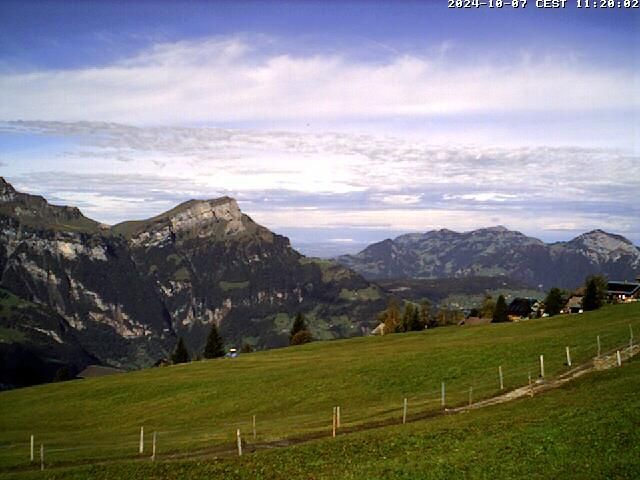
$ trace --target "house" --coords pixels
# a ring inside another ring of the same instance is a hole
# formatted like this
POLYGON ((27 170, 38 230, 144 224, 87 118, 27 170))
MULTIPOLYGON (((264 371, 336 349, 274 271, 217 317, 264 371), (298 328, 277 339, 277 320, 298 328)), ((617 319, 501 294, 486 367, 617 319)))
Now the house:
POLYGON ((621 302, 629 302, 638 301, 640 298, 640 282, 614 281, 610 281, 607 285, 607 294, 609 301, 616 303, 621 302))
POLYGON ((562 313, 575 314, 579 314, 583 313, 583 306, 582 308, 583 296, 581 295, 574 295, 569 298, 562 311, 562 313))
POLYGON ((508 317, 510 321, 518 321, 524 319, 534 318, 540 306, 540 302, 536 299, 532 298, 515 298, 509 305, 507 311, 508 317))
POLYGON ((376 328, 375 327, 371 333, 371 335, 377 335, 381 336, 384 335, 385 325, 384 323, 380 323, 376 328))

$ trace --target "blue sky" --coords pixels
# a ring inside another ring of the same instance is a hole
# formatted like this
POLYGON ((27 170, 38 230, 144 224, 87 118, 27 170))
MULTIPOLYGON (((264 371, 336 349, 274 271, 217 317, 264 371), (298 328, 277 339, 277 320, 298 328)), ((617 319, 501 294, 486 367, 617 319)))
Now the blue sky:
POLYGON ((363 244, 405 232, 445 228, 464 230, 500 223, 547 240, 565 239, 591 228, 611 229, 640 243, 640 211, 636 193, 640 187, 639 128, 640 10, 578 10, 571 1, 564 10, 542 10, 529 1, 526 8, 448 10, 446 0, 426 2, 115 2, 0 2, 0 173, 22 190, 42 194, 55 202, 79 205, 88 216, 110 223, 153 215, 191 197, 207 198, 225 194, 236 196, 244 210, 266 226, 288 235, 303 251, 317 241, 336 251, 358 250, 363 244))

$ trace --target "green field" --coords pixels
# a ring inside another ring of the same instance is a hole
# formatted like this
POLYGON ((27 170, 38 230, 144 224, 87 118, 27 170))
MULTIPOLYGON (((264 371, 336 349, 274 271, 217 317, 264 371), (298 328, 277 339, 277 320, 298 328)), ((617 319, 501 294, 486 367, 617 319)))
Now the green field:
POLYGON ((84 478, 216 478, 426 478, 457 477, 466 472, 482 477, 518 476, 538 465, 539 477, 557 477, 571 471, 572 462, 580 463, 584 477, 620 471, 620 478, 632 478, 638 471, 639 369, 637 360, 616 371, 597 373, 543 396, 472 412, 354 433, 243 457, 209 461, 216 455, 225 457, 233 448, 236 429, 240 428, 248 442, 247 450, 281 440, 329 435, 333 405, 341 405, 343 430, 358 430, 377 422, 399 422, 403 397, 409 398, 409 421, 430 412, 440 412, 440 382, 446 382, 447 406, 466 404, 470 385, 477 399, 499 393, 497 367, 503 366, 506 389, 527 383, 528 372, 538 375, 538 356, 544 354, 547 377, 565 371, 565 346, 570 346, 574 364, 590 359, 596 352, 596 336, 600 334, 603 352, 629 341, 629 323, 640 333, 640 304, 608 307, 595 313, 479 327, 451 327, 416 333, 325 342, 245 355, 233 360, 222 359, 0 393, 0 470, 8 476, 28 476, 34 469, 28 462, 29 435, 36 435, 36 444, 44 443, 48 470, 84 478), (147 431, 146 457, 150 452, 149 432, 158 431, 158 463, 136 461, 140 425, 147 431), (162 462, 185 452, 202 455, 199 461, 162 462), (66 471, 61 466, 108 460, 100 468, 76 467, 66 471), (251 438, 251 416, 257 417, 257 441, 251 438), (508 460, 503 466, 498 451, 508 460))

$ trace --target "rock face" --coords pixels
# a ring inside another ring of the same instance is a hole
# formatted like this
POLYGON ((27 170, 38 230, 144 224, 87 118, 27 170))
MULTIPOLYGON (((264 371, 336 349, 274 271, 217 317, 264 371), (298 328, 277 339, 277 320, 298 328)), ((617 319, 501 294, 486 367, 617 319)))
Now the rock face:
POLYGON ((285 345, 293 318, 298 311, 305 313, 316 338, 329 338, 359 335, 369 330, 384 302, 381 291, 357 274, 335 263, 306 258, 292 249, 287 238, 274 234, 242 213, 234 199, 226 197, 214 200, 186 202, 163 214, 147 220, 127 222, 111 227, 101 225, 83 216, 76 208, 51 206, 43 198, 16 192, 10 184, 0 178, 0 285, 21 298, 50 309, 64 321, 85 351, 103 364, 129 368, 148 366, 171 352, 179 335, 184 337, 192 353, 200 353, 212 323, 217 323, 230 347, 246 342, 260 349, 285 345))
POLYGON ((423 234, 407 234, 371 245, 358 254, 342 256, 337 259, 339 263, 360 273, 368 279, 397 278, 454 278, 503 275, 536 286, 541 284, 546 288, 553 286, 572 288, 582 284, 588 274, 603 274, 614 279, 633 279, 640 271, 640 249, 623 237, 598 230, 586 233, 570 241, 549 244, 503 227, 493 227, 462 233, 446 230, 430 231, 423 234))

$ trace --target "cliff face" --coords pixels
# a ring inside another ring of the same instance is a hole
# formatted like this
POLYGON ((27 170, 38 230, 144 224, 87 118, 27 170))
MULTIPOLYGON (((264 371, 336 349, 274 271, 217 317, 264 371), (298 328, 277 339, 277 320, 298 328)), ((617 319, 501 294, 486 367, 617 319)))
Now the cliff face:
POLYGON ((507 276, 534 286, 541 284, 546 288, 553 286, 572 288, 582 284, 587 275, 600 273, 614 279, 634 279, 640 272, 640 250, 624 237, 597 230, 583 234, 568 242, 549 244, 503 227, 494 227, 461 233, 445 230, 405 235, 371 245, 358 254, 339 257, 338 261, 343 265, 354 270, 371 279, 392 278, 460 278, 478 276, 507 276))
POLYGON ((201 350, 211 324, 217 323, 229 345, 239 346, 244 341, 260 348, 286 345, 293 316, 299 311, 306 313, 313 332, 318 339, 356 335, 368 330, 383 302, 381 291, 358 275, 336 264, 305 258, 291 248, 288 240, 257 224, 241 212, 235 200, 226 197, 207 201, 190 201, 154 218, 107 227, 84 217, 77 209, 50 205, 42 198, 16 192, 6 181, 0 180, 0 286, 35 304, 47 306, 61 316, 85 349, 103 363, 128 368, 147 366, 170 353, 178 335, 184 336, 193 353, 201 350))

